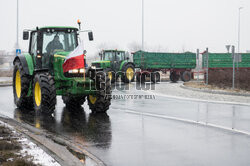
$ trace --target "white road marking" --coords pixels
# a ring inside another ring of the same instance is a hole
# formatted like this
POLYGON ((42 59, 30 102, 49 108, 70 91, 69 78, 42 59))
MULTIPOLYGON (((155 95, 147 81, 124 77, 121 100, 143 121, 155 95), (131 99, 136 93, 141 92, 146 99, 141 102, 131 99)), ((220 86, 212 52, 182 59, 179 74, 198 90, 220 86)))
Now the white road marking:
POLYGON ((149 113, 145 113, 134 111, 127 111, 127 110, 124 112, 128 113, 140 115, 143 115, 153 117, 167 119, 172 120, 179 121, 187 123, 197 124, 205 126, 207 126, 215 128, 221 129, 232 132, 240 134, 242 134, 250 136, 250 132, 245 131, 231 128, 227 127, 226 127, 219 125, 214 124, 205 122, 197 121, 186 119, 169 116, 156 114, 149 113))

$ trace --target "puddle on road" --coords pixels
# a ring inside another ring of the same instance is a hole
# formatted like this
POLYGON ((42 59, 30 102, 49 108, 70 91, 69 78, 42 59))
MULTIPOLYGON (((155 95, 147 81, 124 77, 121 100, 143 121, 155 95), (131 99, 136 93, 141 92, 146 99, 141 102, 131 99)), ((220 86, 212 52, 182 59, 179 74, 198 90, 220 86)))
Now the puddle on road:
MULTIPOLYGON (((77 110, 71 110, 65 107, 64 107, 60 113, 59 110, 55 111, 55 115, 54 116, 36 115, 34 111, 22 110, 16 108, 14 112, 14 119, 22 123, 26 123, 39 129, 45 129, 50 132, 56 137, 56 135, 61 135, 73 141, 76 140, 83 145, 93 145, 97 147, 107 149, 110 145, 112 137, 111 130, 111 125, 109 117, 107 114, 86 114, 82 107, 77 110), (60 119, 56 116, 61 115, 60 119)), ((95 161, 83 153, 77 152, 70 148, 66 148, 83 163, 87 166, 96 166, 98 162, 95 161)), ((53 141, 56 143, 66 146, 63 142, 59 142, 53 141)))

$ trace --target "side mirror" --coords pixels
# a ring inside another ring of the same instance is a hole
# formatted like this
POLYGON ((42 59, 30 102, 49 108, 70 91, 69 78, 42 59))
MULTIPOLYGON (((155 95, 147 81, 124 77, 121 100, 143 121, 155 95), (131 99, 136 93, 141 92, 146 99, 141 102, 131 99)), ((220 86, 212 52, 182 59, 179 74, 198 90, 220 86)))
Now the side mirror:
POLYGON ((29 32, 27 31, 23 31, 23 40, 28 40, 29 38, 29 32))
POLYGON ((93 41, 93 32, 88 32, 89 40, 89 41, 93 41))

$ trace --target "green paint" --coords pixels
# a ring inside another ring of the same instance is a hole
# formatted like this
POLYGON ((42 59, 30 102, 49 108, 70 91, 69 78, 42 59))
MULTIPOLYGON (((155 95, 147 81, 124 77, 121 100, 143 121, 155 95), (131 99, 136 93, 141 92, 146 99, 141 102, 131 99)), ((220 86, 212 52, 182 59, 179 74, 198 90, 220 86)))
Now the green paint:
POLYGON ((172 68, 179 69, 194 69, 196 66, 196 55, 197 54, 188 52, 186 53, 165 53, 151 52, 147 52, 137 51, 139 52, 135 52, 133 56, 133 61, 135 65, 135 67, 143 69, 168 69, 172 68))
MULTIPOLYGON (((209 58, 208 65, 209 63, 209 68, 232 68, 233 66, 233 61, 232 54, 228 53, 209 53, 209 58)), ((242 57, 242 61, 238 63, 239 67, 242 68, 249 68, 250 66, 250 53, 241 53, 242 57)), ((202 64, 203 67, 207 67, 207 65, 206 54, 203 54, 202 59, 203 59, 202 64)), ((237 63, 235 63, 236 68, 237 67, 237 63)))
POLYGON ((26 61, 28 65, 29 73, 31 75, 33 75, 34 69, 33 61, 32 56, 28 53, 23 54, 25 57, 26 61))

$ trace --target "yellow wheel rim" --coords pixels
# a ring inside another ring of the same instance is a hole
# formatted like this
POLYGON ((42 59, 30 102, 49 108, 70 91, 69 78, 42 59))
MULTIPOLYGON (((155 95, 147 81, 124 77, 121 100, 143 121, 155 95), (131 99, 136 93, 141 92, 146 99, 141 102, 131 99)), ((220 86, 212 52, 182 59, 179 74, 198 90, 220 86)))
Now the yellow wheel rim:
POLYGON ((17 70, 16 74, 15 78, 16 76, 15 80, 15 84, 16 94, 19 99, 21 95, 21 81, 20 72, 21 71, 17 70))
POLYGON ((133 77, 134 73, 133 68, 129 67, 126 71, 126 76, 129 81, 131 81, 133 77))
POLYGON ((37 106, 40 106, 41 102, 41 90, 39 82, 36 82, 35 85, 35 95, 34 93, 35 98, 35 102, 37 106))
POLYGON ((91 104, 95 104, 95 103, 97 99, 97 97, 90 95, 89 94, 89 99, 91 103, 91 104))
POLYGON ((108 76, 111 81, 112 79, 112 72, 108 72, 108 76))

